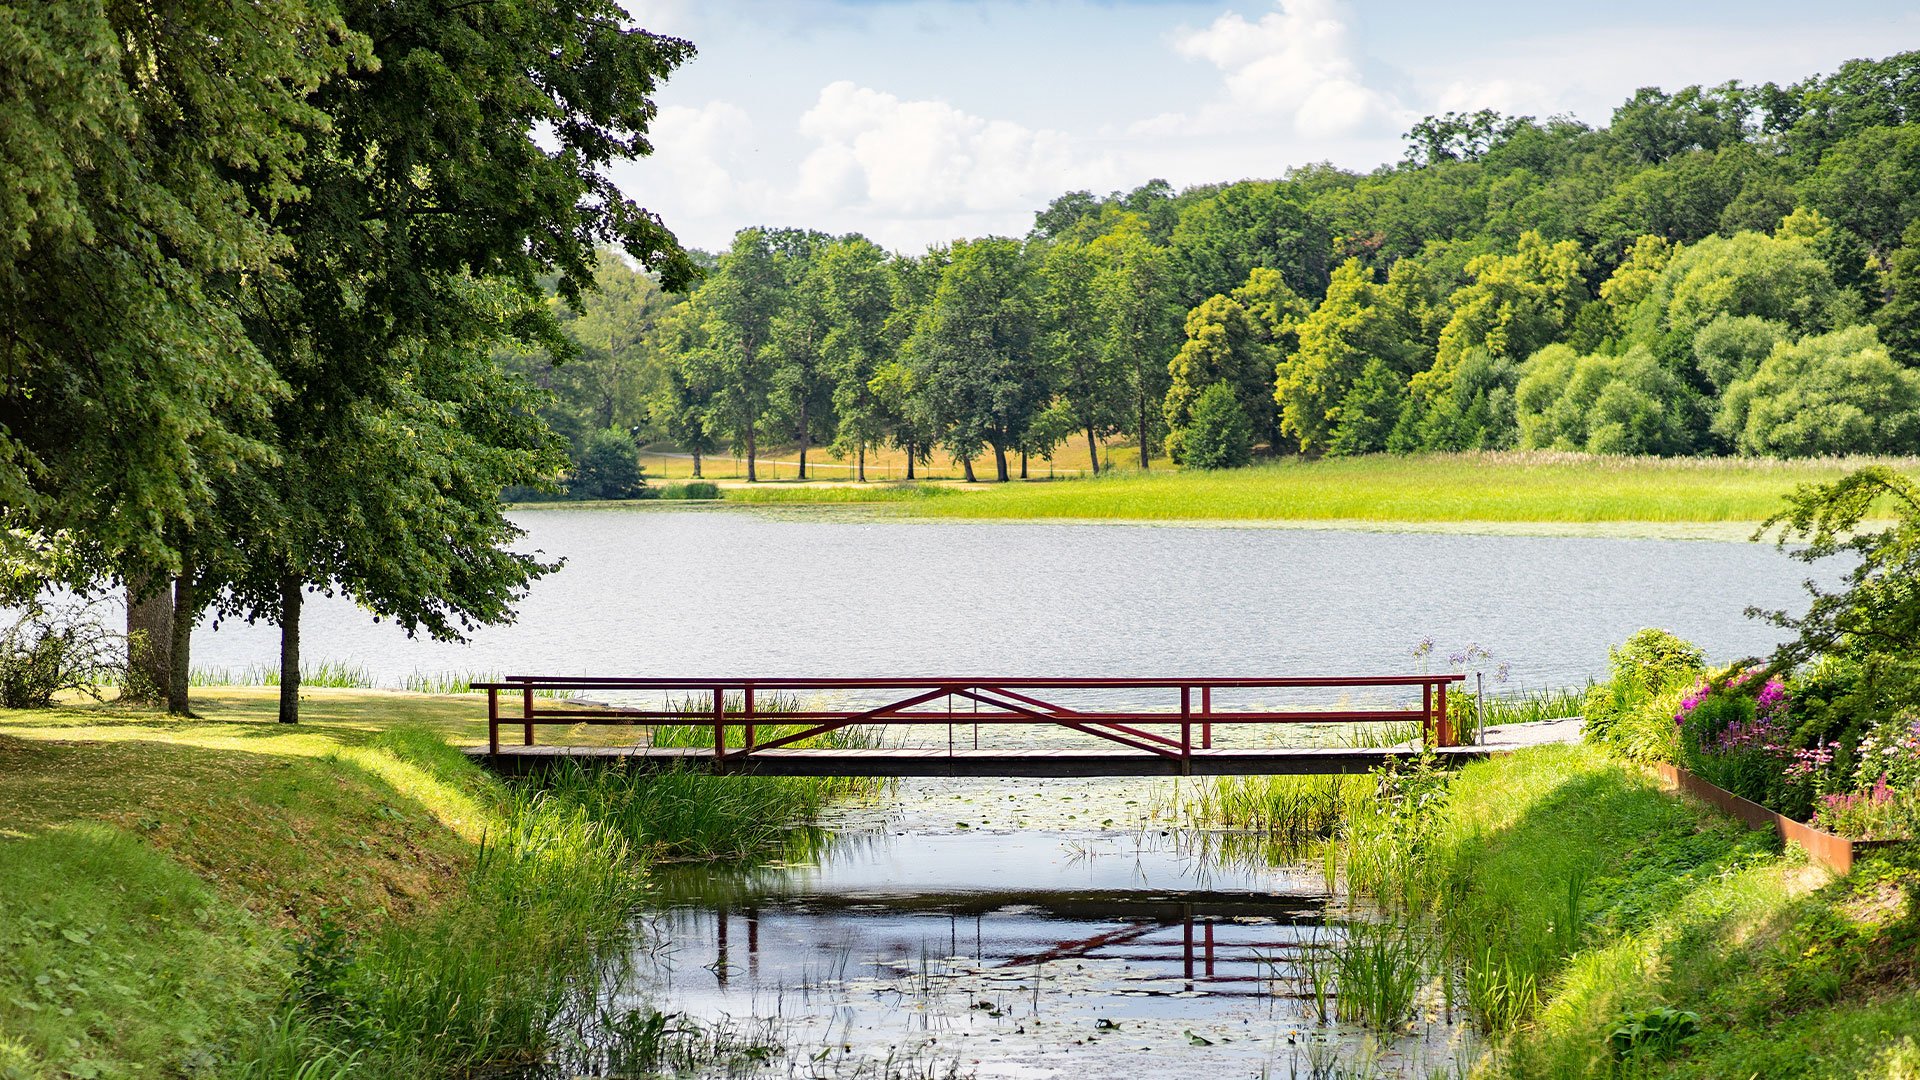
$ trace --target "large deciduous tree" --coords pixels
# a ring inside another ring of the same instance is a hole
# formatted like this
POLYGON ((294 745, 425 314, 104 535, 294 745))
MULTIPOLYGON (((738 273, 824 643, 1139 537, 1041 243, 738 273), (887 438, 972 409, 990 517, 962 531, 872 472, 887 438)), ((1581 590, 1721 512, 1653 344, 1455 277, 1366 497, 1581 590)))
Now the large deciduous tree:
POLYGON ((613 185, 608 166, 644 152, 657 82, 691 55, 690 44, 628 27, 624 11, 608 1, 501 0, 483 5, 342 0, 345 24, 372 43, 371 53, 312 95, 329 122, 299 158, 304 196, 279 208, 274 219, 287 243, 284 278, 257 280, 243 297, 249 334, 289 388, 261 435, 279 454, 231 476, 212 526, 181 530, 193 559, 175 591, 175 706, 184 709, 185 633, 204 602, 249 618, 275 618, 283 627, 282 720, 297 716, 300 597, 307 588, 338 589, 410 631, 456 639, 477 625, 506 620, 530 581, 552 565, 507 548, 521 533, 501 514, 500 489, 550 476, 564 463, 524 384, 497 367, 492 352, 508 342, 571 351, 544 293, 547 281, 575 308, 593 279, 602 245, 615 244, 658 273, 664 288, 684 289, 695 270, 666 227, 613 185))
POLYGON ((1262 429, 1252 417, 1274 411, 1268 375, 1274 368, 1271 349, 1260 341, 1260 332, 1244 307, 1230 296, 1214 296, 1188 314, 1185 341, 1169 365, 1170 383, 1163 408, 1168 431, 1167 446, 1175 462, 1186 462, 1185 445, 1194 410, 1202 395, 1216 383, 1229 386, 1247 419, 1249 432, 1262 429))
POLYGON ((1044 361, 1049 366, 1062 408, 1086 440, 1091 472, 1100 472, 1099 439, 1123 423, 1126 417, 1125 381, 1120 377, 1118 352, 1107 347, 1109 311, 1102 302, 1099 277, 1101 268, 1097 253, 1077 242, 1058 242, 1047 248, 1041 260, 1041 289, 1039 305, 1044 361))
POLYGON ((1160 407, 1169 386, 1168 364, 1181 342, 1183 312, 1178 302, 1170 256, 1150 239, 1148 218, 1129 214, 1129 221, 1088 245, 1099 262, 1094 284, 1106 331, 1101 344, 1108 369, 1119 377, 1126 400, 1140 468, 1148 469, 1162 420, 1160 407))
POLYGON ((955 455, 969 461, 985 447, 993 448, 997 481, 1010 480, 1007 455, 1047 403, 1051 394, 1036 363, 1037 337, 1029 267, 1018 241, 992 237, 954 245, 913 348, 925 370, 924 393, 932 409, 946 424, 945 440, 955 455))
MULTIPOLYGON (((235 299, 244 282, 278 280, 287 242, 273 218, 299 198, 305 154, 329 123, 315 90, 369 46, 322 1, 161 0, 138 4, 75 2, 0 4, 0 284, 0 559, 23 564, 51 542, 65 549, 58 575, 75 585, 122 575, 149 617, 183 561, 181 536, 209 514, 214 478, 273 456, 253 431, 287 390, 247 333, 235 299)), ((170 625, 135 613, 134 628, 171 635, 170 625)), ((163 675, 165 660, 142 666, 163 675)))
POLYGON ((881 367, 893 357, 894 343, 889 332, 894 283, 885 252, 863 236, 851 235, 833 242, 819 253, 812 274, 820 291, 829 326, 824 345, 828 374, 832 383, 831 402, 836 421, 833 445, 856 459, 856 479, 866 480, 866 451, 887 437, 886 411, 872 384, 881 367))

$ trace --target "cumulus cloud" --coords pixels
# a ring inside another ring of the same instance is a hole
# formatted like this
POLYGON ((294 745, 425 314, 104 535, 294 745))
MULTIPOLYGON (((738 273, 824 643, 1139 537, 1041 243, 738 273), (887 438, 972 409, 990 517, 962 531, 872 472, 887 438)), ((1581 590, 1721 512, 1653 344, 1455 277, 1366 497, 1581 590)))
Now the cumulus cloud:
POLYGON ((744 108, 718 99, 696 107, 670 106, 661 108, 649 132, 655 152, 648 165, 664 172, 672 188, 680 197, 679 209, 697 215, 717 214, 750 201, 752 182, 740 178, 753 175, 747 157, 754 142, 754 124, 744 108))
POLYGON ((1057 193, 1061 184, 1088 173, 1070 138, 1062 133, 974 115, 941 100, 908 100, 846 80, 824 86, 813 106, 799 120, 798 131, 813 147, 800 164, 796 197, 802 205, 843 206, 854 204, 888 217, 923 218, 1031 206, 1035 198, 1057 193))
POLYGON ((1269 126, 1278 120, 1300 135, 1319 137, 1349 136, 1402 123, 1406 112, 1391 94, 1367 85, 1343 3, 1338 0, 1277 0, 1275 9, 1251 21, 1235 11, 1222 14, 1206 27, 1177 32, 1172 43, 1180 56, 1209 63, 1221 71, 1223 83, 1221 96, 1192 113, 1166 113, 1134 126, 1138 134, 1211 133, 1269 126))
POLYGON ((1433 103, 1432 112, 1474 112, 1484 108, 1511 115, 1542 113, 1542 102, 1554 103, 1554 95, 1543 85, 1524 79, 1493 77, 1488 78, 1451 81, 1441 88, 1433 103))

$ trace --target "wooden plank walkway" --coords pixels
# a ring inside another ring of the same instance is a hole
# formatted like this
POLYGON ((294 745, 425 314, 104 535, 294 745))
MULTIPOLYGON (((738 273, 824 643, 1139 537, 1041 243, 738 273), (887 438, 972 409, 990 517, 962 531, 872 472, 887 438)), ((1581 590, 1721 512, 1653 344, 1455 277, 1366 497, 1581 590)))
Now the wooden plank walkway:
MULTIPOLYGON (((1420 751, 1409 747, 1370 749, 1298 747, 1194 750, 1189 758, 1145 754, 1121 748, 945 749, 773 749, 715 759, 711 749, 668 747, 502 746, 496 754, 477 746, 466 751, 492 770, 505 775, 537 775, 570 762, 587 767, 617 764, 640 769, 683 768, 728 774, 773 776, 1012 777, 1037 778, 1359 774, 1396 761, 1416 761, 1420 751)), ((1436 747, 1433 752, 1443 764, 1452 765, 1509 749, 1497 746, 1436 747)))

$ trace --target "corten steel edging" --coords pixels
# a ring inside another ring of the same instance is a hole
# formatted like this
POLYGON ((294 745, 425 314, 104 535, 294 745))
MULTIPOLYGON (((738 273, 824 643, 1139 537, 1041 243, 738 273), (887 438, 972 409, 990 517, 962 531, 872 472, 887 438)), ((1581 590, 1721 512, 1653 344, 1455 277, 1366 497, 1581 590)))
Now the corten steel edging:
POLYGON ((1889 840, 1851 840, 1795 820, 1726 790, 1680 767, 1656 762, 1653 769, 1669 784, 1714 806, 1721 811, 1738 818, 1752 830, 1774 829, 1783 841, 1798 843, 1813 861, 1842 875, 1850 873, 1858 854, 1903 843, 1889 840))

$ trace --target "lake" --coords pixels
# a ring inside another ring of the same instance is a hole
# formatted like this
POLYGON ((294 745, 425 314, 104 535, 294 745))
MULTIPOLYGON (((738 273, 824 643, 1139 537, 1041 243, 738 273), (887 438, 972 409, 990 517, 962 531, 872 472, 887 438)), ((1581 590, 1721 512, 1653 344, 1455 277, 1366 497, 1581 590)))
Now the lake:
MULTIPOLYGON (((313 597, 305 610, 305 657, 358 664, 384 686, 418 673, 656 675, 1217 675, 1381 674, 1445 668, 1447 656, 1477 644, 1494 658, 1474 665, 1492 674, 1504 662, 1518 687, 1574 686, 1604 675, 1607 648, 1643 626, 1660 626, 1703 645, 1712 659, 1732 659, 1768 650, 1780 632, 1742 614, 1747 605, 1798 608, 1808 568, 1763 544, 1716 541, 1139 525, 921 522, 858 514, 646 507, 630 510, 517 510, 526 549, 566 558, 565 568, 533 585, 513 625, 481 629, 465 644, 412 640, 343 599, 313 597), (1425 638, 1436 643, 1431 656, 1417 662, 1411 652, 1425 638)), ((276 628, 231 622, 195 634, 195 666, 236 669, 277 663, 276 628)))

